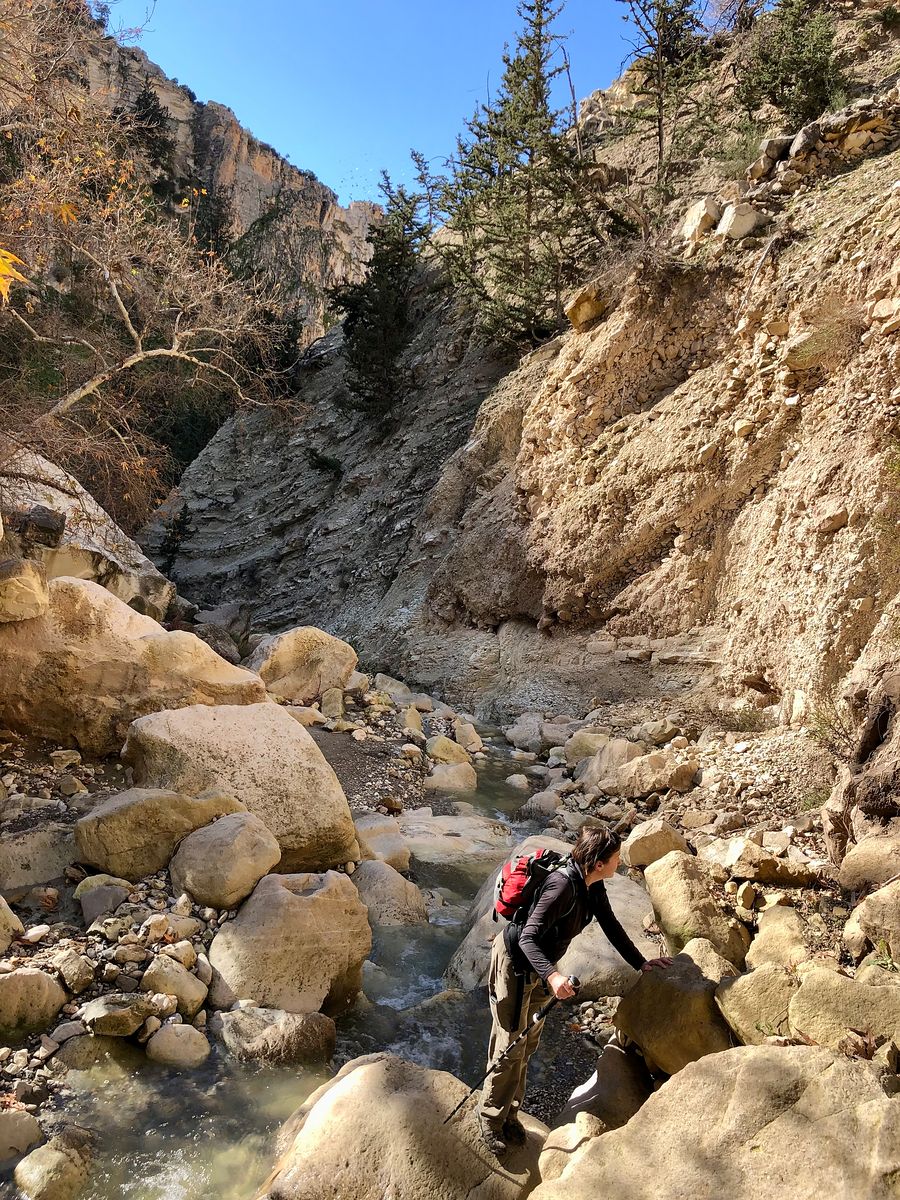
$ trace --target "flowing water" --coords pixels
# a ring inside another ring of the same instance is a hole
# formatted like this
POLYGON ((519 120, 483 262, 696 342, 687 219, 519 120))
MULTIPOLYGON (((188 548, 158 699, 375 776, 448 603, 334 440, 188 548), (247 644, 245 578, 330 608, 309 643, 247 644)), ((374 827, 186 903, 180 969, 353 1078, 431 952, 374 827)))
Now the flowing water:
MULTIPOLYGON (((214 1042, 211 1056, 201 1070, 179 1074, 149 1062, 138 1049, 124 1045, 120 1054, 85 1071, 70 1071, 66 1081, 76 1094, 66 1118, 99 1131, 100 1147, 83 1200, 249 1200, 274 1164, 273 1135, 280 1125, 327 1076, 294 1068, 260 1069, 234 1062, 214 1042)), ((442 976, 465 931, 466 912, 485 872, 463 867, 453 879, 429 879, 424 871, 415 877, 422 887, 438 886, 445 902, 426 926, 376 928, 371 959, 364 972, 365 1001, 338 1021, 337 1065, 364 1053, 386 1049, 426 1066, 447 1070, 474 1085, 483 1072, 490 1018, 483 989, 471 995, 445 991, 442 976)), ((479 813, 507 821, 523 801, 523 793, 506 785, 505 776, 522 768, 497 747, 480 767, 478 791, 464 797, 479 813)), ((533 1077, 538 1086, 551 1066, 560 1031, 552 1025, 534 1062, 533 1077)), ((533 828, 514 824, 511 844, 533 828)), ((9 1182, 0 1184, 0 1196, 16 1195, 9 1182)))

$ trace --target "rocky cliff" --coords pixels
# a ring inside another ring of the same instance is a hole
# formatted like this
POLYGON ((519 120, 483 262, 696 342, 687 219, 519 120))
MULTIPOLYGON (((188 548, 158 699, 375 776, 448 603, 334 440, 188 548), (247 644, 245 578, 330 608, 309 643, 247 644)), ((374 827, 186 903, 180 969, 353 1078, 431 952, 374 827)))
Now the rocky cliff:
POLYGON ((798 719, 828 696, 873 639, 889 637, 898 582, 896 469, 900 214, 897 92, 862 103, 772 152, 739 205, 707 196, 679 233, 642 260, 609 300, 604 316, 557 339, 506 372, 471 341, 449 309, 432 306, 408 355, 419 383, 393 432, 375 431, 340 412, 341 367, 330 343, 300 399, 308 412, 288 434, 261 414, 228 424, 193 466, 146 541, 158 557, 177 513, 180 542, 168 561, 179 587, 195 600, 241 599, 253 604, 258 621, 275 628, 307 620, 353 638, 366 658, 490 712, 585 702, 593 695, 672 694, 714 678, 732 694, 798 719))
POLYGON ((94 94, 106 97, 111 105, 131 109, 146 83, 168 114, 165 131, 174 142, 171 167, 174 183, 203 185, 221 205, 228 224, 228 232, 253 265, 291 298, 305 330, 300 340, 305 344, 324 333, 324 291, 335 284, 358 278, 369 253, 365 238, 377 206, 366 202, 353 202, 347 207, 339 206, 336 194, 309 172, 298 169, 240 125, 233 112, 219 103, 199 103, 189 89, 168 78, 139 48, 120 46, 113 38, 97 38, 82 64, 83 75, 94 94))

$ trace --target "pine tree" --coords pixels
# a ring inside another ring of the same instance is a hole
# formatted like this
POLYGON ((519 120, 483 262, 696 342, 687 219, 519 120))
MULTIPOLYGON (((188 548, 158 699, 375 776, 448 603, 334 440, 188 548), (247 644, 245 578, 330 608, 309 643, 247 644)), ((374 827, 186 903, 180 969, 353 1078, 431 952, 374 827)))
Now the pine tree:
POLYGON ((552 82, 566 67, 560 59, 561 38, 552 28, 563 7, 543 0, 520 0, 517 10, 522 25, 514 47, 503 55, 504 70, 496 96, 477 108, 461 136, 445 177, 431 175, 422 157, 414 155, 423 192, 428 197, 436 223, 446 224, 448 233, 434 246, 454 280, 472 300, 488 333, 504 339, 535 341, 554 331, 561 322, 564 293, 583 276, 585 265, 606 239, 610 228, 620 224, 591 180, 590 164, 583 161, 564 114, 551 107, 552 82))
POLYGON ((410 300, 417 271, 419 250, 425 229, 420 212, 421 197, 410 193, 402 186, 395 189, 385 173, 381 184, 387 207, 383 221, 373 228, 367 239, 373 249, 366 275, 361 282, 341 286, 330 293, 330 302, 335 309, 345 314, 343 354, 347 365, 346 378, 352 407, 379 416, 387 414, 397 400, 410 385, 410 380, 398 361, 411 336, 410 300))

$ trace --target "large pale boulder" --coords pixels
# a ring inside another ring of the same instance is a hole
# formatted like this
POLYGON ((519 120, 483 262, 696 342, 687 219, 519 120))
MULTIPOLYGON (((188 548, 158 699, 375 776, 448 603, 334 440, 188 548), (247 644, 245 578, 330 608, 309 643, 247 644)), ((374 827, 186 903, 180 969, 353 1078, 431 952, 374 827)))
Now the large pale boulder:
POLYGON ((643 756, 645 752, 644 747, 624 738, 609 739, 586 761, 582 760, 576 769, 575 778, 587 789, 594 787, 603 782, 614 779, 619 768, 643 756))
POLYGON ((24 1200, 76 1200, 82 1194, 88 1180, 95 1136, 90 1131, 73 1125, 60 1130, 44 1145, 37 1147, 15 1166, 14 1180, 24 1200))
POLYGON ((7 512, 7 535, 21 549, 41 562, 48 578, 69 577, 95 581, 137 611, 162 621, 176 591, 173 586, 73 476, 41 456, 22 448, 5 457, 0 504, 7 512))
POLYGON ((399 871, 408 871, 410 863, 410 851, 396 818, 378 813, 365 813, 353 818, 362 858, 385 862, 399 871))
POLYGON ((744 925, 724 913, 717 902, 709 875, 695 858, 683 852, 673 851, 646 867, 645 881, 659 926, 671 951, 677 954, 692 938, 703 938, 711 942, 718 952, 736 965, 742 965, 751 937, 744 925))
POLYGON ((789 968, 794 967, 810 958, 811 953, 805 938, 805 928, 801 917, 792 907, 781 905, 775 905, 761 913, 758 922, 758 930, 746 955, 747 967, 754 968, 767 963, 789 968))
POLYGON ((49 593, 45 571, 41 564, 29 559, 8 559, 0 562, 0 623, 34 619, 45 614, 49 606, 49 593))
POLYGON ((16 914, 12 911, 4 898, 0 895, 0 954, 5 954, 13 940, 25 932, 24 926, 16 914))
POLYGON ((616 1035, 612 1034, 598 1057, 596 1069, 592 1076, 572 1092, 555 1124, 562 1125, 575 1121, 578 1113, 587 1113, 601 1120, 606 1129, 618 1128, 631 1119, 653 1091, 653 1080, 645 1061, 641 1055, 621 1044, 616 1035))
POLYGON ((331 688, 343 688, 355 670, 358 656, 349 644, 313 626, 303 626, 264 638, 254 650, 246 665, 261 676, 272 695, 298 705, 307 705, 331 688))
POLYGON ((220 909, 233 909, 251 893, 261 878, 279 862, 281 852, 277 839, 257 815, 247 812, 237 812, 223 817, 189 835, 182 841, 169 866, 173 887, 176 893, 188 892, 197 903, 220 909))
POLYGON ((0 1040, 18 1041, 31 1033, 44 1030, 50 1026, 67 1000, 66 992, 56 979, 38 968, 23 966, 5 974, 0 974, 0 1040))
POLYGON ((531 1200, 597 1200, 604 1197, 651 1197, 655 1200, 723 1200, 724 1196, 748 1200, 888 1199, 896 1195, 896 1180, 900 1171, 900 1105, 884 1093, 878 1070, 866 1061, 851 1060, 819 1047, 747 1046, 708 1056, 690 1064, 653 1094, 626 1126, 585 1142, 574 1154, 560 1177, 535 1189, 531 1200))
POLYGON ((721 217, 721 209, 715 200, 709 195, 696 201, 686 212, 679 230, 679 236, 687 242, 692 243, 699 241, 701 237, 718 223, 721 217))
POLYGON ((656 792, 671 790, 684 793, 692 789, 698 768, 696 762, 679 763, 664 751, 657 751, 636 758, 619 767, 615 773, 616 787, 619 794, 628 799, 639 799, 656 792))
POLYGON ((409 925, 427 922, 427 914, 424 895, 415 884, 406 879, 387 863, 376 861, 368 861, 360 864, 354 873, 352 879, 367 910, 371 925, 409 925))
POLYGON ((284 1126, 279 1139, 282 1153, 258 1200, 416 1200, 519 1200, 536 1173, 538 1157, 547 1129, 526 1115, 527 1145, 513 1149, 499 1162, 487 1152, 481 1140, 473 1100, 448 1124, 443 1121, 467 1092, 467 1085, 445 1072, 430 1070, 387 1054, 378 1054, 351 1061, 331 1080, 318 1089, 284 1126))
POLYGON ((329 1062, 335 1050, 336 1032, 334 1021, 323 1013, 316 1012, 297 1014, 269 1008, 246 1007, 215 1014, 210 1023, 211 1031, 223 1041, 229 1052, 242 1061, 251 1061, 273 1066, 282 1066, 329 1062))
POLYGON ((887 952, 896 964, 900 965, 900 878, 892 883, 880 888, 865 899, 854 911, 855 922, 863 935, 875 946, 887 952))
POLYGON ((900 1046, 900 987, 872 985, 858 982, 831 970, 822 968, 804 973, 800 986, 792 995, 788 1012, 790 1029, 793 1035, 811 1039, 815 1043, 837 1050, 851 1032, 873 1036, 877 1041, 892 1040, 900 1046))
POLYGON ((870 885, 882 885, 900 876, 900 834, 866 837, 851 847, 841 862, 839 873, 839 881, 842 887, 849 891, 860 891, 870 885))
POLYGON ((797 977, 785 968, 772 963, 764 963, 749 973, 722 980, 716 990, 715 999, 728 1025, 739 1040, 745 1044, 762 1044, 768 1036, 790 1036, 788 1013, 790 1001, 799 984, 797 977))
POLYGON ((442 868, 458 866, 464 869, 486 869, 497 862, 511 842, 509 826, 476 814, 464 815, 453 814, 435 815, 430 807, 404 811, 398 818, 399 827, 408 847, 413 863, 442 868))
POLYGON ((72 823, 68 821, 42 819, 40 825, 5 833, 0 841, 0 883, 6 888, 28 887, 49 882, 62 876, 66 867, 74 863, 77 857, 72 823))
POLYGON ((216 817, 242 811, 244 807, 234 797, 212 789, 196 797, 156 788, 133 788, 100 803, 76 823, 75 836, 79 860, 97 867, 109 875, 135 881, 166 867, 180 840, 216 817))
MULTIPOLYGON (((141 995, 137 993, 112 993, 99 997, 85 1005, 81 1011, 80 1020, 94 1036, 93 1040, 111 1039, 128 1037, 137 1032, 147 1018, 157 1014, 157 1005, 150 995, 141 995)), ((75 1038, 72 1042, 80 1042, 81 1038, 75 1038)))
POLYGON ((135 783, 196 795, 215 785, 237 797, 248 811, 255 813, 276 837, 281 848, 281 870, 325 868, 356 860, 360 852, 347 802, 336 775, 307 731, 274 703, 243 706, 198 706, 154 713, 135 722, 130 729, 122 757, 134 768, 135 783))
POLYGON ((645 867, 673 850, 685 852, 689 852, 688 844, 682 835, 662 818, 654 817, 635 826, 631 831, 622 847, 621 857, 624 865, 634 867, 645 867))
POLYGON ((504 735, 509 743, 518 749, 533 753, 540 753, 543 744, 542 731, 544 721, 543 714, 535 712, 525 712, 520 715, 513 724, 503 729, 504 735))
POLYGON ((136 612, 95 582, 61 577, 49 583, 50 606, 43 616, 24 622, 0 624, 0 657, 5 667, 5 681, 0 697, 0 722, 15 730, 67 743, 94 754, 118 752, 130 723, 138 716, 164 708, 211 704, 246 705, 265 699, 265 689, 258 676, 228 663, 192 634, 182 631, 166 632, 155 620, 136 612))
POLYGON ((700 852, 700 858, 725 868, 734 879, 753 881, 771 885, 801 885, 811 883, 816 877, 812 865, 778 857, 746 836, 728 839, 718 839, 704 846, 700 852))
POLYGON ((610 735, 606 730, 587 726, 568 737, 564 744, 565 755, 567 764, 572 768, 586 758, 592 757, 610 741, 610 735))
POLYGON ((235 918, 218 931, 210 947, 209 960, 215 971, 209 999, 216 1007, 227 1008, 237 999, 252 999, 261 1007, 279 1008, 287 1012, 304 1013, 323 1009, 330 1014, 339 1011, 354 1000, 361 986, 362 966, 371 948, 371 933, 366 910, 350 878, 331 870, 324 874, 269 875, 263 878, 235 918))
POLYGON ((424 781, 424 786, 427 790, 448 791, 473 791, 477 785, 477 774, 474 767, 469 762, 437 763, 424 781))
MULTIPOLYGON (((565 974, 579 977, 582 985, 581 995, 584 999, 624 994, 636 979, 637 973, 612 947, 596 922, 592 921, 573 941, 560 963, 560 968, 565 974)), ((493 921, 494 886, 496 875, 503 862, 495 859, 496 868, 483 883, 469 912, 471 928, 453 956, 447 970, 447 981, 468 991, 487 983, 492 939, 501 933, 507 923, 503 918, 493 921)), ((604 884, 615 915, 646 958, 656 957, 659 947, 644 934, 644 922, 652 916, 652 905, 643 889, 624 875, 618 874, 604 884)), ((565 854, 572 849, 568 844, 544 835, 538 835, 525 839, 506 855, 510 859, 542 847, 565 854)))
POLYGON ((151 995, 167 995, 176 998, 178 1012, 188 1019, 193 1018, 202 1007, 207 997, 208 989, 206 985, 180 962, 164 954, 159 954, 154 957, 142 976, 140 986, 142 991, 151 995))
POLYGON ((689 1063, 705 1055, 728 1049, 733 1043, 730 1031, 715 1003, 716 983, 705 976, 695 962, 684 954, 679 954, 668 968, 642 972, 635 984, 620 1002, 614 1020, 616 1027, 640 1047, 647 1061, 669 1074, 674 1074, 689 1063))
POLYGON ((41 1127, 34 1115, 22 1109, 12 1108, 2 1108, 0 1112, 0 1167, 7 1165, 13 1159, 41 1141, 43 1137, 41 1127))
POLYGON ((446 764, 463 763, 470 763, 470 756, 468 752, 462 745, 443 735, 435 735, 427 739, 425 745, 425 752, 434 762, 446 764))
POLYGON ((210 1052, 209 1042, 202 1032, 189 1024, 165 1024, 151 1036, 146 1045, 147 1057, 151 1060, 176 1069, 194 1069, 203 1064, 210 1052))

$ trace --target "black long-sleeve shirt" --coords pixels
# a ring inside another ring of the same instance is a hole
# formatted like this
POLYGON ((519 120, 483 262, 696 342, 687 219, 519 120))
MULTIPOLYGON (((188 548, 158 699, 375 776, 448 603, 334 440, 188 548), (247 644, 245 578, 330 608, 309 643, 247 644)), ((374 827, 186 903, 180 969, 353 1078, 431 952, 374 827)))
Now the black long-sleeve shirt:
POLYGON ((602 881, 596 882, 588 888, 578 865, 571 863, 567 868, 553 872, 544 885, 524 926, 520 928, 512 923, 504 932, 507 947, 519 968, 533 970, 544 981, 553 972, 574 937, 596 918, 608 940, 625 961, 637 969, 646 961, 615 916, 602 881))

